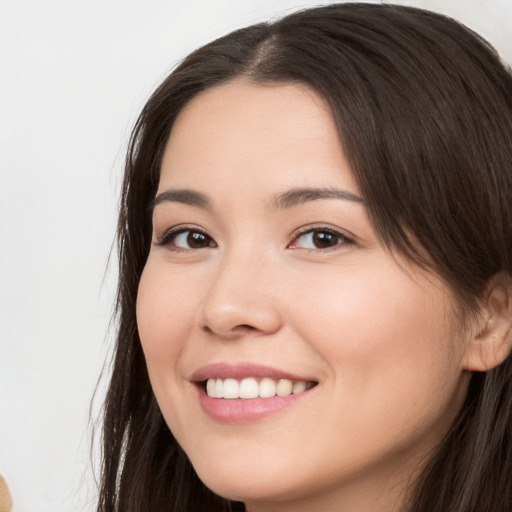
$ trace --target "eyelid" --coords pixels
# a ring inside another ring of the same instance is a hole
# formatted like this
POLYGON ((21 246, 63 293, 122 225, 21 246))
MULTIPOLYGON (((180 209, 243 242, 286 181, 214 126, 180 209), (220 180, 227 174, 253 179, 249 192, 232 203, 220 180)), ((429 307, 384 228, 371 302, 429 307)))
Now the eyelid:
POLYGON ((291 237, 287 245, 288 248, 297 249, 301 249, 313 251, 320 251, 324 252, 337 249, 341 246, 356 244, 355 237, 345 230, 324 224, 313 224, 304 226, 296 230, 291 237), (327 248, 306 249, 299 247, 290 247, 292 243, 296 241, 301 236, 315 231, 331 233, 343 239, 343 243, 327 248))
MULTIPOLYGON (((309 224, 298 229, 292 234, 286 248, 326 252, 326 251, 335 250, 343 246, 355 244, 354 236, 350 234, 345 230, 325 224, 309 224), (315 231, 320 232, 328 232, 342 239, 342 243, 339 243, 331 247, 310 249, 299 247, 293 247, 292 244, 301 236, 315 231)), ((202 234, 213 242, 217 247, 217 244, 212 236, 205 230, 197 225, 189 224, 180 224, 167 229, 160 235, 155 236, 154 244, 160 247, 165 247, 169 245, 173 239, 182 233, 190 231, 202 234)), ((198 251, 197 247, 188 249, 179 247, 173 247, 172 250, 177 251, 198 251)))
MULTIPOLYGON (((155 238, 154 244, 160 247, 165 247, 175 238, 180 234, 189 231, 200 233, 207 237, 215 243, 215 247, 217 245, 215 241, 211 235, 205 230, 196 225, 184 224, 173 226, 165 230, 162 235, 156 235, 155 238)), ((175 246, 172 250, 176 251, 197 250, 199 249, 187 249, 176 247, 175 246)))

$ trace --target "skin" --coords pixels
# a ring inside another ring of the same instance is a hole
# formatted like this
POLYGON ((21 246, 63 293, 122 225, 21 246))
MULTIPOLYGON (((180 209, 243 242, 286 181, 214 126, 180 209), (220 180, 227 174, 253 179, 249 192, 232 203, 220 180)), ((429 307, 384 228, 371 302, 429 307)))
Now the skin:
POLYGON ((287 208, 271 206, 274 196, 299 187, 339 189, 361 196, 342 150, 332 116, 322 99, 306 87, 295 85, 257 85, 240 79, 204 92, 189 103, 176 120, 163 159, 158 194, 177 189, 190 189, 208 196, 211 209, 165 200, 155 205, 153 216, 153 243, 140 283, 136 316, 153 389, 165 419, 204 483, 221 496, 245 502, 249 512, 290 511, 384 512, 407 510, 407 490, 453 422, 465 396, 470 374, 463 365, 470 344, 457 327, 452 296, 444 282, 384 248, 371 225, 363 202, 337 198, 309 200, 287 208), (261 364, 315 379, 319 384, 291 407, 249 424, 235 425, 214 421, 203 412, 190 376, 202 366, 219 362, 261 364), (195 249, 187 245, 187 233, 159 245, 166 232, 176 226, 208 233, 207 245, 195 249), (334 236, 333 247, 317 248, 309 235, 297 233, 303 227, 340 232, 350 239, 334 236))

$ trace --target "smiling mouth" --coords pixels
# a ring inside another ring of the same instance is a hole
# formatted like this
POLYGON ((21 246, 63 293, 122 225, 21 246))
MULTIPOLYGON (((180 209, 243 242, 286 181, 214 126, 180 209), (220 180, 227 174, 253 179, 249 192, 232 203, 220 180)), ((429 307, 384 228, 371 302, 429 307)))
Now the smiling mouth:
POLYGON ((251 377, 239 380, 232 378, 210 378, 201 382, 202 389, 210 398, 229 399, 244 399, 271 398, 275 396, 283 397, 300 394, 311 389, 316 386, 319 382, 310 381, 283 379, 274 379, 266 377, 260 379, 251 377))

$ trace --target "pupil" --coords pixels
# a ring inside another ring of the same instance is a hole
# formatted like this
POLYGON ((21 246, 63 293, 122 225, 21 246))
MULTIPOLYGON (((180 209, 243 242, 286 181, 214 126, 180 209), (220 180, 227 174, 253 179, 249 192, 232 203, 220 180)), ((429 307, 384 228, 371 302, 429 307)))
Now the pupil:
POLYGON ((334 234, 326 232, 316 232, 313 236, 313 241, 316 247, 321 248, 326 248, 334 246, 337 242, 337 238, 334 234))
POLYGON ((190 248, 200 248, 204 247, 208 245, 207 237, 201 233, 196 232, 192 232, 188 235, 187 240, 187 242, 190 248))

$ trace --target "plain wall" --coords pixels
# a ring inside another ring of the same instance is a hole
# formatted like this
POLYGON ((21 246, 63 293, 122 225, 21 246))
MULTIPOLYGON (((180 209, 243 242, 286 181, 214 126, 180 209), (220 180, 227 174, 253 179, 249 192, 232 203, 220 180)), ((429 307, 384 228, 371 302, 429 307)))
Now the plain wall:
MULTIPOLYGON (((96 492, 90 460, 91 432, 89 409, 95 386, 114 336, 107 334, 115 287, 115 254, 107 271, 107 262, 114 235, 117 200, 124 153, 131 126, 148 95, 179 59, 200 45, 231 30, 320 2, 277 0, 146 0, 4 0, 0 4, 0 469, 9 484, 14 502, 13 512, 63 512, 92 510, 96 492)), ((452 15, 489 39, 507 60, 512 63, 512 0, 409 0, 394 3, 424 7, 452 15)), ((92 417, 97 417, 105 385, 100 383, 92 417)))

